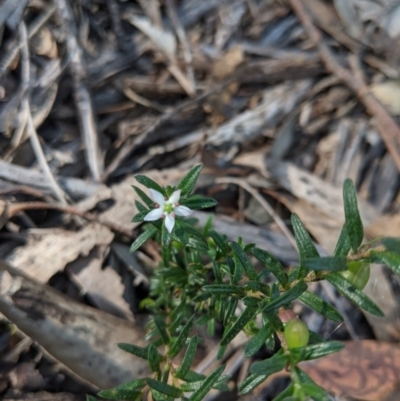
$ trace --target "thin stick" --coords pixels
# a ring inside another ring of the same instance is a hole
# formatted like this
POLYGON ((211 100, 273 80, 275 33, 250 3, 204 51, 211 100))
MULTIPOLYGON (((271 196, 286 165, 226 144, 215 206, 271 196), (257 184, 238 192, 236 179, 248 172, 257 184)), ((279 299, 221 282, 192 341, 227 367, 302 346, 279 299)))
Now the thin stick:
MULTIPOLYGON (((54 4, 52 4, 45 8, 45 12, 41 15, 29 26, 28 31, 28 39, 31 39, 43 26, 53 14, 55 12, 56 8, 54 4)), ((19 41, 17 45, 12 48, 9 54, 6 54, 0 62, 0 78, 2 78, 4 74, 12 63, 18 54, 21 49, 21 42, 19 41)))
POLYGON ((67 0, 57 0, 58 7, 67 31, 66 44, 67 53, 70 60, 70 69, 73 80, 74 96, 83 139, 85 145, 87 162, 92 178, 96 181, 100 181, 101 174, 103 173, 103 164, 98 142, 98 138, 90 95, 87 87, 84 83, 84 79, 86 75, 85 68, 83 61, 82 51, 78 43, 75 22, 70 7, 67 0))
POLYGON ((189 42, 187 38, 185 30, 179 18, 172 0, 166 0, 167 12, 170 18, 182 47, 183 51, 183 55, 186 66, 186 70, 189 81, 194 92, 196 91, 196 83, 194 75, 193 64, 193 59, 191 51, 189 42))
POLYGON ((273 209, 267 201, 253 188, 249 184, 243 180, 238 178, 230 177, 221 177, 216 179, 216 183, 220 183, 233 184, 237 185, 241 187, 251 194, 261 205, 273 219, 278 226, 284 234, 288 239, 292 246, 297 250, 297 246, 296 241, 294 237, 291 232, 290 232, 281 218, 273 209))
MULTIPOLYGON (((46 176, 53 190, 55 196, 61 203, 66 204, 67 202, 67 197, 56 181, 48 165, 35 128, 33 122, 27 93, 24 98, 22 107, 27 110, 27 119, 26 126, 30 141, 37 160, 43 172, 46 176)), ((29 87, 30 78, 29 73, 29 54, 27 34, 25 23, 21 21, 19 28, 21 47, 21 74, 23 85, 29 87)))
POLYGON ((364 106, 369 114, 375 117, 377 121, 377 128, 381 136, 399 171, 400 171, 400 129, 381 103, 376 99, 360 76, 360 74, 353 74, 339 63, 329 47, 323 42, 321 33, 314 25, 301 0, 290 0, 290 4, 311 40, 318 49, 321 59, 328 71, 334 74, 344 82, 357 96, 359 100, 364 106))

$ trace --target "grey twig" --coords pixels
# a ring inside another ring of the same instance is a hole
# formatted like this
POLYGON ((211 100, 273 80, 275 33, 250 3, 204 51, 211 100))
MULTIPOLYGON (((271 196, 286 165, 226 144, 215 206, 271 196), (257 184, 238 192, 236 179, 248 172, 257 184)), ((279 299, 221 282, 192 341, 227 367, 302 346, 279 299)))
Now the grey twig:
MULTIPOLYGON (((66 204, 67 202, 67 198, 63 191, 58 184, 53 175, 47 162, 43 151, 35 128, 33 123, 32 116, 29 104, 29 94, 26 93, 23 100, 23 109, 27 110, 27 117, 26 126, 30 142, 38 162, 42 170, 52 187, 55 196, 60 202, 66 204)), ((29 59, 28 38, 25 24, 22 20, 19 27, 20 40, 21 58, 21 74, 23 85, 28 89, 30 80, 29 69, 29 59)))
MULTIPOLYGON (((46 8, 45 12, 42 14, 35 20, 30 24, 27 35, 30 40, 42 27, 53 14, 56 8, 53 4, 46 8)), ((5 55, 0 61, 0 78, 2 78, 4 74, 7 70, 21 49, 21 40, 11 49, 10 53, 5 55)))
POLYGON ((59 11, 67 31, 66 40, 66 47, 68 56, 70 60, 69 65, 73 81, 74 96, 82 134, 85 145, 87 162, 92 177, 95 181, 99 181, 103 171, 103 165, 98 142, 98 138, 90 95, 87 87, 84 82, 86 76, 83 58, 82 51, 78 43, 75 23, 73 17, 71 8, 66 0, 57 0, 59 11))
POLYGON ((196 84, 195 80, 193 67, 192 63, 193 59, 189 43, 186 35, 185 30, 177 14, 176 9, 174 5, 172 0, 166 0, 167 12, 172 22, 177 35, 180 42, 182 46, 184 59, 186 66, 186 70, 188 77, 190 83, 194 92, 196 91, 196 84))

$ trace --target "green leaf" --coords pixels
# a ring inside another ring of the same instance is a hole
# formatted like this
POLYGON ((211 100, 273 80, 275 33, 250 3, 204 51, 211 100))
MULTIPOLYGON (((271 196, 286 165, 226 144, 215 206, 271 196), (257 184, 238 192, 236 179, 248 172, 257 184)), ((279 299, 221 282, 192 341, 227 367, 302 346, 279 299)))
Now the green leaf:
POLYGON ((223 318, 223 322, 224 326, 226 326, 232 321, 230 320, 234 318, 234 314, 236 310, 238 302, 238 299, 236 298, 231 298, 228 302, 228 304, 223 318))
POLYGON ((149 212, 149 211, 142 203, 137 200, 135 200, 135 204, 139 212, 149 212))
POLYGON ((228 250, 227 247, 226 240, 219 234, 215 231, 210 229, 209 234, 223 254, 226 255, 228 250))
POLYGON ((257 297, 247 296, 243 298, 242 301, 245 306, 257 308, 259 307, 261 302, 263 302, 257 297))
POLYGON ((175 376, 178 378, 182 378, 186 376, 186 375, 190 370, 192 364, 195 357, 196 352, 198 343, 198 338, 196 334, 195 336, 190 339, 185 355, 182 362, 180 366, 177 370, 175 376))
POLYGON ((344 344, 338 341, 329 341, 321 343, 307 346, 300 349, 292 349, 291 352, 299 354, 302 361, 313 360, 339 351, 344 348, 344 344))
POLYGON ((332 306, 327 302, 322 299, 313 293, 309 291, 305 291, 304 293, 299 296, 299 300, 301 301, 318 312, 322 315, 331 320, 338 322, 342 322, 343 318, 339 312, 332 306))
POLYGON ((329 256, 327 257, 307 258, 302 261, 302 265, 306 267, 311 270, 318 271, 342 271, 347 270, 347 257, 331 257, 329 256))
POLYGON ((354 287, 351 283, 338 273, 328 273, 324 278, 328 281, 344 296, 345 296, 359 307, 369 312, 374 315, 383 317, 384 315, 380 308, 369 298, 361 291, 354 287))
POLYGON ((220 345, 217 352, 217 356, 216 359, 218 360, 222 359, 226 351, 227 347, 227 345, 224 346, 220 345))
POLYGON ((383 244, 388 251, 391 251, 396 253, 400 253, 400 238, 386 237, 381 239, 382 244, 383 244))
POLYGON ((203 287, 203 291, 210 292, 213 294, 233 294, 244 295, 245 293, 244 289, 241 287, 235 285, 223 284, 213 284, 211 285, 207 285, 203 287))
POLYGON ((244 395, 249 393, 253 391, 256 387, 264 381, 265 381, 268 376, 269 375, 258 375, 254 374, 249 376, 240 384, 239 389, 239 393, 240 395, 244 395))
POLYGON ((86 395, 86 401, 98 401, 95 397, 88 395, 86 395))
POLYGON ((310 258, 319 257, 319 254, 308 232, 303 224, 297 214, 292 214, 291 219, 292 224, 298 248, 300 260, 300 264, 305 259, 310 258))
POLYGON ((214 199, 206 197, 199 195, 194 195, 189 198, 181 201, 180 204, 186 206, 191 209, 193 210, 210 208, 215 206, 219 203, 214 199))
POLYGON ((188 173, 181 181, 178 186, 178 189, 182 189, 181 196, 185 197, 191 194, 191 193, 194 189, 198 178, 200 173, 203 166, 202 164, 193 167, 188 173))
POLYGON ((259 375, 263 375, 268 376, 272 374, 280 371, 286 367, 288 357, 282 353, 278 352, 271 357, 263 361, 253 363, 250 367, 249 371, 253 374, 259 375))
POLYGON ((301 383, 301 387, 305 393, 309 395, 313 400, 318 401, 329 401, 332 399, 327 392, 321 387, 316 384, 305 372, 301 370, 296 367, 295 369, 298 377, 299 377, 301 383))
POLYGON ((375 251, 371 251, 371 256, 373 256, 374 260, 374 261, 386 264, 386 265, 392 269, 394 273, 400 275, 400 255, 396 253, 389 251, 381 252, 375 251))
POLYGON ((222 281, 222 274, 220 265, 214 260, 212 260, 213 270, 214 275, 216 283, 221 283, 222 281))
POLYGON ((292 393, 293 394, 294 389, 294 385, 295 384, 291 383, 286 387, 286 389, 282 391, 279 395, 275 397, 272 401, 298 401, 298 398, 296 397, 291 397, 292 393))
POLYGON ((202 384, 200 388, 199 388, 193 393, 189 399, 189 401, 202 401, 206 394, 207 394, 217 381, 225 368, 225 365, 222 365, 218 368, 205 379, 202 384))
POLYGON ((142 191, 139 187, 132 185, 132 187, 140 198, 150 209, 154 208, 155 203, 146 193, 142 191))
POLYGON ((259 248, 253 248, 251 251, 254 256, 274 275, 282 286, 285 286, 288 282, 288 276, 279 260, 267 252, 259 248))
POLYGON ((140 390, 146 385, 146 379, 138 379, 121 385, 111 389, 103 390, 98 393, 98 396, 109 399, 114 400, 131 400, 136 398, 140 394, 140 390))
POLYGON ((353 251, 356 252, 358 248, 361 244, 363 240, 364 235, 362 222, 360 216, 358 209, 356 192, 353 183, 350 179, 346 179, 343 186, 343 197, 344 203, 345 221, 346 229, 353 251))
POLYGON ((159 353, 156 347, 152 344, 150 344, 148 348, 148 360, 150 368, 153 372, 160 372, 160 364, 162 357, 159 353))
POLYGON ((309 271, 308 267, 303 266, 304 259, 311 258, 315 258, 320 256, 309 234, 297 214, 292 214, 291 220, 299 253, 300 267, 299 265, 298 274, 297 278, 300 279, 305 277, 309 271))
POLYGON ((148 349, 147 347, 145 348, 137 346, 132 344, 124 343, 118 343, 117 346, 121 349, 125 351, 141 358, 147 360, 148 356, 148 349))
POLYGON ((136 223, 144 221, 145 216, 149 213, 149 210, 144 210, 138 213, 132 218, 132 222, 136 223))
MULTIPOLYGON (((135 178, 138 182, 147 188, 150 188, 166 196, 166 193, 164 188, 163 188, 158 184, 154 181, 148 177, 143 175, 136 175, 135 178)), ((139 193, 138 194, 140 197, 139 193)))
POLYGON ((170 338, 168 333, 167 332, 165 323, 160 317, 155 316, 153 319, 158 330, 161 336, 163 343, 163 344, 168 345, 170 342, 170 338))
POLYGON ((333 254, 335 256, 342 256, 346 257, 351 249, 351 245, 349 237, 347 231, 345 223, 341 231, 338 241, 333 254))
POLYGON ((184 346, 187 338, 194 323, 194 315, 192 315, 185 325, 182 330, 179 334, 177 338, 172 345, 167 354, 168 356, 172 358, 176 356, 181 350, 184 346))
POLYGON ((245 326, 254 316, 256 313, 258 308, 256 307, 247 307, 244 311, 238 318, 233 325, 224 335, 220 343, 222 347, 223 346, 228 345, 245 326))
POLYGON ((231 247, 235 255, 237 255, 237 256, 245 271, 250 280, 257 280, 258 276, 256 271, 254 267, 249 258, 241 247, 240 245, 235 242, 231 242, 231 247))
POLYGON ((282 306, 291 302, 296 299, 307 290, 307 284, 303 281, 301 280, 291 288, 282 295, 268 303, 263 309, 263 312, 267 312, 278 308, 282 306))
POLYGON ((132 244, 130 248, 130 253, 134 253, 135 252, 145 243, 157 233, 157 228, 153 226, 150 226, 150 227, 141 233, 132 244))
MULTIPOLYGON (((194 382, 186 383, 182 384, 181 387, 184 392, 189 392, 196 391, 202 386, 204 379, 203 380, 194 382)), ((231 376, 227 375, 222 375, 213 386, 213 388, 219 389, 222 391, 229 391, 229 389, 224 382, 231 376)))
POLYGON ((170 397, 177 398, 178 398, 182 395, 183 391, 180 389, 170 385, 151 378, 147 378, 146 380, 148 385, 153 389, 157 391, 170 397))
POLYGON ((265 295, 268 296, 270 295, 270 287, 266 284, 262 282, 258 281, 248 281, 245 285, 245 290, 247 291, 252 290, 250 291, 260 292, 265 295))
POLYGON ((262 346, 263 346, 267 339, 274 331, 274 330, 271 324, 264 324, 263 326, 255 336, 246 344, 244 353, 245 357, 250 357, 257 353, 262 346))

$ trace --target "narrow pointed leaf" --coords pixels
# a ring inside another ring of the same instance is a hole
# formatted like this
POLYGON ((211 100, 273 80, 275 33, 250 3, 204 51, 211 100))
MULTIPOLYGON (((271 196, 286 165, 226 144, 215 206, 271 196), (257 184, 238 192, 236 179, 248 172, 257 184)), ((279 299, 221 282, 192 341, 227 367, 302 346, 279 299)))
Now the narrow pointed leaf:
POLYGON ((329 256, 327 257, 307 258, 302 261, 302 265, 306 267, 311 270, 320 271, 342 271, 347 270, 347 257, 331 257, 329 256))
POLYGON ((274 331, 274 330, 271 324, 264 324, 263 326, 255 336, 246 344, 244 353, 245 357, 250 357, 254 355, 263 346, 267 339, 274 331))
POLYGON ((331 320, 338 322, 342 322, 343 318, 339 312, 331 305, 313 293, 309 291, 305 291, 304 293, 299 296, 299 300, 301 301, 318 312, 322 315, 331 320))
POLYGON ((349 237, 347 232, 346 225, 347 224, 344 224, 341 231, 340 235, 333 254, 335 256, 341 256, 346 257, 351 249, 351 245, 349 237))
POLYGON ((139 212, 145 212, 145 211, 149 212, 150 210, 145 207, 142 203, 137 200, 135 200, 135 204, 139 212))
POLYGON ((166 194, 164 188, 163 188, 158 184, 154 181, 148 177, 143 175, 136 175, 135 178, 138 182, 147 188, 150 188, 164 195, 165 196, 166 194))
MULTIPOLYGON (((316 359, 339 351, 344 348, 344 344, 338 341, 329 341, 318 344, 309 345, 303 348, 298 351, 301 356, 301 360, 304 361, 316 359)), ((296 351, 291 351, 294 352, 296 351)))
POLYGON ((121 349, 132 354, 141 358, 147 360, 148 356, 148 348, 140 347, 132 344, 124 343, 118 343, 117 346, 121 349))
POLYGON ((145 217, 149 212, 149 210, 144 210, 139 212, 132 218, 132 222, 136 223, 141 222, 143 222, 145 217))
POLYGON ((160 364, 162 357, 159 353, 155 345, 151 344, 150 344, 148 348, 148 360, 150 367, 153 372, 160 372, 160 364))
POLYGON ((165 322, 159 317, 153 317, 153 319, 158 330, 161 336, 162 340, 165 345, 168 345, 170 342, 170 338, 168 333, 166 329, 165 322))
POLYGON ((286 285, 288 281, 288 276, 279 260, 267 252, 259 248, 252 248, 251 252, 270 272, 274 275, 282 286, 286 285))
POLYGON ((307 285, 304 281, 300 281, 290 289, 284 293, 284 294, 270 302, 263 308, 263 312, 267 312, 280 307, 291 302, 296 299, 307 290, 307 285))
POLYGON ((253 363, 249 368, 250 373, 260 375, 264 375, 268 376, 272 374, 280 371, 285 368, 288 358, 285 354, 277 353, 269 358, 263 361, 253 363))
POLYGON ((225 365, 222 365, 218 368, 205 379, 202 384, 201 387, 194 392, 189 399, 189 401, 202 401, 205 396, 211 389, 218 380, 222 373, 225 368, 225 365))
POLYGON ((244 395, 249 393, 253 391, 256 387, 267 379, 268 375, 259 375, 253 374, 249 376, 240 384, 239 389, 239 393, 240 395, 244 395))
POLYGON ((358 248, 361 244, 364 236, 363 227, 358 208, 356 192, 353 183, 350 179, 346 179, 343 186, 343 195, 344 205, 345 219, 346 229, 353 251, 356 252, 358 248))
POLYGON ((158 229, 154 226, 150 226, 150 227, 141 233, 132 244, 130 248, 130 253, 134 253, 135 252, 145 243, 157 233, 158 229))
POLYGON ((177 398, 181 396, 183 392, 181 389, 175 387, 168 384, 151 378, 147 378, 146 380, 148 385, 153 389, 157 391, 170 397, 177 398))
POLYGON ((387 251, 381 252, 375 251, 371 251, 371 256, 373 256, 374 261, 383 263, 385 264, 392 269, 394 273, 400 275, 400 254, 394 253, 396 252, 387 251))
POLYGON ((146 384, 146 379, 138 379, 133 381, 123 384, 114 388, 101 391, 97 394, 101 397, 113 400, 129 400, 133 399, 139 395, 141 390, 146 384))
POLYGON ((192 210, 211 208, 219 204, 217 201, 211 198, 206 197, 199 195, 194 195, 189 198, 181 201, 180 204, 186 206, 192 210))
POLYGON ((244 295, 245 292, 243 288, 235 285, 223 284, 214 284, 210 285, 207 285, 203 287, 203 291, 209 292, 213 294, 235 294, 244 295))
POLYGON ((238 318, 230 329, 224 335, 220 343, 222 347, 223 346, 228 345, 245 326, 250 320, 252 320, 258 309, 257 307, 247 307, 244 311, 238 318))
POLYGON ((345 296, 355 304, 361 308, 369 312, 374 315, 379 316, 384 316, 384 315, 380 308, 369 298, 361 291, 354 287, 351 283, 338 273, 330 273, 325 276, 325 279, 331 283, 341 294, 345 296))
POLYGON ((220 249, 223 253, 225 256, 227 252, 227 247, 226 242, 222 237, 222 236, 215 231, 210 229, 209 234, 216 244, 220 249))
POLYGON ((391 251, 396 253, 400 253, 400 238, 386 237, 381 239, 382 244, 383 244, 388 251, 391 251))
POLYGON ((257 280, 258 275, 254 267, 249 258, 241 247, 240 245, 235 242, 231 242, 231 247, 237 256, 245 271, 248 277, 252 280, 257 280))
POLYGON ((192 315, 185 325, 175 341, 172 345, 170 349, 167 354, 170 357, 175 357, 181 350, 185 344, 187 338, 188 338, 189 334, 194 322, 194 315, 192 315))
POLYGON ((185 377, 188 372, 189 372, 196 354, 197 347, 198 343, 198 338, 199 337, 195 336, 190 339, 190 340, 184 357, 180 366, 176 372, 176 376, 177 378, 181 378, 185 377))
POLYGON ((181 196, 184 197, 190 195, 191 193, 194 189, 198 178, 200 173, 203 166, 202 164, 193 167, 178 185, 178 189, 182 189, 181 196))
POLYGON ((305 372, 297 368, 295 368, 301 383, 301 387, 306 394, 310 396, 313 400, 318 401, 329 401, 332 399, 328 393, 321 387, 316 384, 305 372))
POLYGON ((319 254, 308 232, 303 224, 297 214, 292 214, 291 219, 292 224, 299 253, 300 262, 301 264, 304 259, 318 257, 319 254))
POLYGON ((140 198, 149 208, 153 208, 155 204, 155 202, 143 191, 138 187, 133 185, 132 186, 132 187, 140 198))

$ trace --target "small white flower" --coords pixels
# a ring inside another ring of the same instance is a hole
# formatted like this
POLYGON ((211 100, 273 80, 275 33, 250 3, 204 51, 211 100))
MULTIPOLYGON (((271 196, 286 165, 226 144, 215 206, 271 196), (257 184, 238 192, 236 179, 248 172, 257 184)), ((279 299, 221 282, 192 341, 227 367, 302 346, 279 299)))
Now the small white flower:
POLYGON ((179 205, 179 202, 181 193, 180 189, 173 192, 171 196, 167 199, 159 192, 149 188, 150 195, 152 199, 156 204, 156 208, 150 211, 144 218, 145 221, 153 221, 157 220, 161 218, 165 218, 165 225, 169 233, 171 233, 174 227, 175 223, 175 216, 180 216, 185 217, 189 216, 194 212, 186 206, 179 205))

